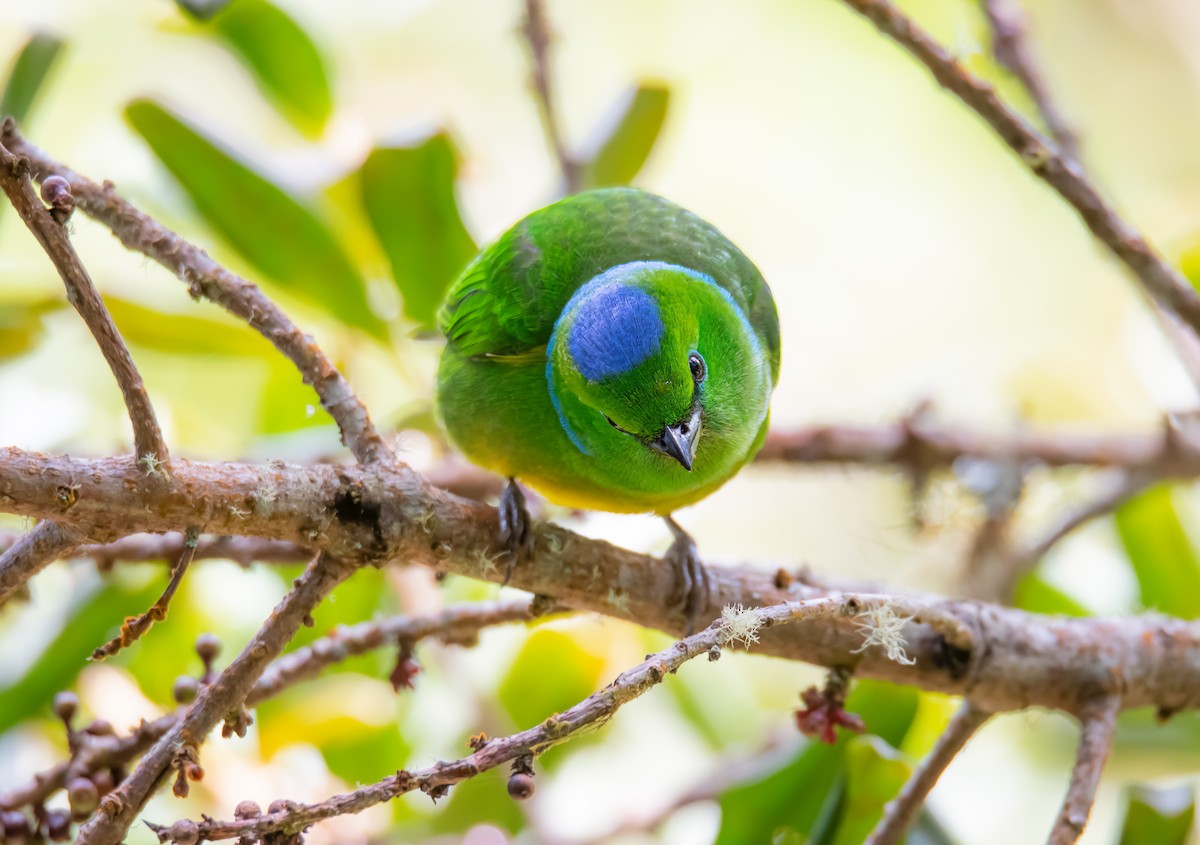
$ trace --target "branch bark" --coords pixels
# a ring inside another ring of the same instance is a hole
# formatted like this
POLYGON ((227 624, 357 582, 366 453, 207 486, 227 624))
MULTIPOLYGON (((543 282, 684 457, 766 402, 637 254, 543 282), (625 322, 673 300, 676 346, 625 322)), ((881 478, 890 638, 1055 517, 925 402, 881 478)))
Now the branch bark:
POLYGON ((313 387, 323 407, 338 424, 343 444, 362 462, 396 462, 395 454, 377 433, 366 410, 344 377, 326 356, 256 285, 222 268, 202 250, 132 206, 117 194, 110 182, 100 186, 71 170, 22 138, 12 120, 0 124, 0 141, 15 153, 30 160, 35 179, 41 181, 54 174, 67 180, 79 209, 109 228, 123 245, 162 264, 187 284, 193 298, 206 297, 247 322, 296 365, 306 383, 313 387))
POLYGON ((1085 225, 1135 276, 1149 295, 1200 335, 1200 295, 1177 270, 1162 259, 1141 233, 1125 221, 1101 195, 1074 160, 1064 154, 999 99, 990 85, 971 74, 947 51, 886 0, 841 0, 844 4, 871 21, 879 31, 894 41, 928 69, 940 85, 953 94, 986 122, 1007 146, 1017 154, 1032 173, 1045 182, 1073 207, 1085 225))
POLYGON ((929 755, 920 765, 895 799, 888 803, 878 824, 863 845, 894 845, 902 839, 942 773, 988 716, 968 701, 964 701, 929 755))
POLYGON ((115 845, 123 840, 129 828, 160 783, 174 760, 182 754, 194 753, 221 719, 236 719, 251 689, 270 661, 279 655, 302 624, 311 624, 311 613, 332 590, 353 572, 353 568, 330 556, 321 554, 314 560, 238 657, 210 685, 203 687, 184 717, 154 743, 128 778, 102 799, 97 813, 79 830, 77 845, 115 845))
POLYGON ((1047 845, 1073 845, 1082 833, 1088 819, 1104 764, 1110 751, 1116 729, 1116 720, 1122 704, 1118 698, 1114 696, 1096 700, 1080 713, 1081 733, 1076 759, 1065 800, 1047 841, 1047 845))
POLYGON ((559 116, 553 95, 551 79, 549 49, 551 37, 548 21, 541 0, 525 0, 525 14, 520 31, 530 52, 532 83, 540 117, 549 143, 560 168, 567 194, 576 193, 580 188, 581 167, 569 150, 564 139, 559 116))
MULTIPOLYGON (((110 539, 91 527, 118 520, 129 530, 160 532, 201 518, 211 533, 248 535, 314 545, 352 565, 378 565, 395 559, 498 583, 503 579, 496 509, 415 484, 383 467, 208 464, 175 459, 170 485, 139 485, 140 475, 128 458, 79 459, 0 449, 0 510, 33 516, 51 515, 97 540, 110 539), (64 514, 53 491, 67 479, 78 479, 78 498, 64 514)), ((916 664, 902 667, 875 648, 858 654, 862 632, 838 620, 768 632, 759 651, 825 666, 853 667, 855 673, 969 698, 993 713, 1039 705, 1073 712, 1098 695, 1120 692, 1126 707, 1155 706, 1167 712, 1200 706, 1200 625, 1158 617, 1069 619, 1048 617, 980 603, 923 596, 903 596, 900 613, 915 617, 903 630, 907 649, 916 664), (930 618, 954 619, 958 630, 951 636, 925 622, 930 618)), ((513 585, 581 610, 591 610, 679 635, 686 622, 673 603, 677 589, 672 570, 657 558, 620 549, 549 524, 537 524, 529 556, 515 569, 513 585)), ((758 606, 827 595, 829 591, 800 577, 789 580, 758 569, 711 567, 712 589, 706 613, 731 605, 758 606)))
MULTIPOLYGON (((252 706, 277 695, 299 682, 315 677, 321 670, 348 657, 402 642, 413 643, 431 638, 454 644, 465 644, 477 636, 483 628, 524 620, 555 611, 553 606, 536 606, 527 598, 498 602, 484 602, 452 606, 438 613, 422 617, 397 616, 338 629, 305 647, 278 658, 264 671, 246 698, 246 706, 252 706)), ((80 749, 69 759, 36 776, 26 785, 0 795, 0 810, 10 810, 44 803, 75 775, 90 775, 103 768, 129 763, 179 723, 184 711, 176 710, 150 722, 143 722, 126 737, 84 735, 80 749)))
POLYGON ((78 531, 65 527, 52 520, 47 520, 40 523, 20 538, 0 556, 0 606, 4 605, 28 580, 52 562, 69 553, 79 545, 81 535, 78 531))
POLYGON ((121 336, 99 293, 70 242, 64 224, 53 218, 34 191, 29 176, 29 162, 15 155, 0 141, 0 184, 13 206, 53 263, 64 283, 68 300, 88 326, 117 382, 127 407, 134 435, 135 452, 150 474, 169 461, 169 454, 143 381, 121 336))
POLYGON ((314 804, 288 804, 284 810, 255 818, 231 821, 186 822, 157 829, 162 843, 180 838, 178 834, 195 832, 202 841, 246 837, 254 840, 274 832, 296 833, 332 816, 355 813, 417 789, 437 795, 450 786, 513 760, 533 757, 580 734, 603 726, 623 705, 641 696, 691 659, 705 654, 714 659, 712 650, 755 642, 756 632, 765 627, 835 618, 851 618, 883 603, 884 599, 840 596, 794 602, 730 614, 701 631, 647 657, 641 664, 620 674, 611 684, 561 713, 553 715, 538 726, 506 737, 475 742, 472 755, 452 762, 440 762, 416 772, 402 771, 369 786, 314 804))

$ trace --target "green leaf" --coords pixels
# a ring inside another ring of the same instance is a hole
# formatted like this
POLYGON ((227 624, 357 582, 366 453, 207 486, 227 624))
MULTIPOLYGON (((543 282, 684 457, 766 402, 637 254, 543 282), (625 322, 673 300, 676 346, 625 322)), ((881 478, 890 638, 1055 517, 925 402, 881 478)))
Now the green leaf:
POLYGON ((250 264, 280 285, 319 304, 347 324, 362 328, 382 340, 387 340, 386 327, 372 311, 366 297, 364 280, 327 227, 311 210, 208 137, 154 101, 140 99, 128 105, 125 116, 183 188, 204 219, 250 264))
POLYGON ((1115 525, 1138 582, 1142 606, 1181 618, 1190 619, 1200 616, 1200 561, 1174 505, 1170 486, 1163 485, 1151 489, 1122 506, 1114 514, 1115 525))
POLYGON ((393 278, 402 296, 405 314, 424 328, 434 327, 436 313, 446 289, 478 249, 462 222, 455 197, 455 181, 457 173, 457 152, 449 136, 440 132, 412 145, 377 148, 371 152, 361 168, 362 200, 372 227, 389 262, 393 278))
POLYGON ((528 728, 568 708, 589 695, 597 688, 603 663, 601 658, 584 650, 572 636, 559 630, 539 628, 531 634, 516 657, 508 673, 499 686, 497 694, 502 705, 519 728, 528 728))
POLYGON ((221 320, 193 315, 173 314, 146 307, 132 301, 106 295, 104 301, 122 335, 130 344, 160 352, 200 356, 272 357, 273 348, 267 340, 245 325, 232 320, 221 320))
POLYGON ((1077 617, 1085 617, 1093 614, 1090 610, 1061 590, 1045 581, 1038 572, 1030 572, 1019 580, 1015 588, 1013 603, 1017 608, 1036 613, 1077 617))
POLYGON ((281 113, 301 131, 310 136, 320 135, 332 111, 332 97, 328 73, 318 48, 300 25, 279 8, 265 0, 236 0, 212 19, 213 32, 249 70, 267 97, 274 102, 281 113))
POLYGON ((598 133, 593 154, 585 155, 581 175, 583 188, 630 184, 645 165, 664 124, 670 99, 670 91, 665 85, 651 83, 642 83, 626 94, 615 110, 615 115, 604 129, 598 133))
POLYGON ((10 303, 0 304, 0 360, 15 358, 28 352, 35 348, 43 336, 44 328, 43 318, 45 314, 65 307, 65 302, 60 299, 48 299, 27 303, 10 303))
POLYGON ((1185 845, 1193 826, 1195 811, 1195 798, 1192 784, 1156 789, 1148 786, 1134 785, 1125 790, 1127 805, 1119 845, 1185 845))
POLYGON ((877 737, 862 736, 849 739, 845 749, 846 771, 846 786, 841 820, 833 845, 860 845, 881 817, 885 804, 893 798, 911 775, 911 768, 899 753, 877 737))
POLYGON ((758 845, 772 842, 779 836, 798 835, 802 842, 810 839, 820 820, 837 801, 836 787, 844 767, 842 740, 833 746, 814 742, 802 744, 793 756, 771 773, 739 784, 720 795, 721 825, 715 845, 758 845))
POLYGON ((11 116, 20 123, 26 124, 30 113, 40 91, 63 49, 64 42, 50 35, 38 33, 34 35, 23 45, 10 68, 3 94, 0 98, 0 116, 11 116))
POLYGON ((20 678, 8 686, 0 686, 0 700, 5 703, 0 709, 0 734, 42 710, 49 711, 48 703, 56 692, 70 687, 78 674, 87 664, 92 651, 116 633, 125 618, 143 611, 151 605, 160 593, 166 577, 153 579, 149 583, 118 580, 87 592, 77 601, 55 637, 20 678))

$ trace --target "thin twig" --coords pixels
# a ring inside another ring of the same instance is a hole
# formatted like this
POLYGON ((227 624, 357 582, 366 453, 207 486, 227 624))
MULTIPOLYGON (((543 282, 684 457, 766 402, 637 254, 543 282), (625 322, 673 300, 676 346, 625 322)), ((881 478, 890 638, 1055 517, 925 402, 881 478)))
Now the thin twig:
MULTIPOLYGON (((754 638, 754 632, 766 626, 834 617, 853 617, 870 605, 852 597, 830 597, 751 610, 714 623, 708 628, 650 656, 639 665, 619 675, 612 683, 565 711, 553 715, 534 728, 502 738, 484 740, 476 744, 474 754, 452 762, 442 762, 415 772, 402 771, 375 784, 313 804, 288 804, 285 810, 252 819, 191 823, 202 841, 245 837, 252 840, 276 831, 298 832, 325 818, 354 813, 417 789, 440 794, 447 787, 518 758, 535 756, 580 734, 600 728, 624 705, 653 688, 686 662, 698 656, 754 638)), ((156 828, 161 842, 170 841, 177 826, 156 828)))
POLYGON ((757 457, 758 462, 839 463, 897 467, 913 472, 924 472, 951 465, 961 457, 1000 463, 1032 464, 1053 467, 1078 466, 1106 467, 1115 466, 1131 471, 1141 471, 1163 477, 1188 477, 1200 474, 1200 444, 1188 429, 1166 424, 1162 433, 1091 435, 1037 431, 1023 431, 1002 435, 990 435, 975 430, 939 426, 922 419, 908 419, 872 426, 850 425, 826 425, 771 432, 757 457))
POLYGON ((563 136, 560 120, 553 95, 551 66, 549 57, 550 31, 542 0, 525 0, 525 16, 521 25, 521 33, 530 52, 532 66, 531 71, 533 87, 540 117, 549 143, 560 167, 567 194, 576 193, 580 188, 581 167, 569 151, 563 136))
POLYGON ((160 470, 161 466, 169 462, 169 454, 143 381, 121 336, 99 293, 71 244, 64 224, 54 219, 33 189, 29 176, 29 163, 0 143, 0 184, 12 204, 54 264, 65 285, 68 300, 81 316, 94 337, 120 388, 133 428, 136 454, 149 474, 160 470))
POLYGON ((1079 160, 1076 136, 1061 114, 1049 92, 1026 41, 1026 21, 1015 0, 984 0, 983 7, 992 34, 993 52, 998 62, 1016 77, 1028 92, 1050 135, 1055 139, 1062 154, 1075 161, 1079 160))
POLYGON ((976 708, 968 701, 964 701, 931 751, 894 799, 886 805, 883 816, 863 845, 894 845, 901 840, 944 770, 988 717, 988 714, 976 708))
POLYGON ((927 68, 939 83, 985 120, 1033 173, 1057 191, 1077 212, 1084 223, 1139 279, 1147 293, 1200 334, 1200 295, 1178 271, 1162 259, 1141 234, 1116 213, 1075 162, 1055 149, 1055 145, 1000 100, 991 86, 965 70, 953 56, 886 0, 841 0, 844 4, 866 17, 884 34, 896 42, 927 68))
POLYGON ((379 437, 364 407, 344 377, 310 337, 304 334, 257 286, 221 267, 199 248, 140 211, 119 196, 109 182, 99 186, 69 169, 21 137, 14 123, 7 121, 0 125, 0 138, 13 152, 29 159, 38 182, 54 174, 67 180, 78 208, 108 227, 123 245, 160 263, 186 283, 192 296, 210 299, 247 322, 296 365, 306 383, 314 388, 322 405, 339 426, 342 440, 360 462, 396 463, 395 452, 379 437))
MULTIPOLYGON (((305 647, 275 660, 263 673, 246 698, 246 706, 254 706, 317 674, 326 667, 347 658, 401 642, 412 643, 432 639, 453 644, 465 644, 486 627, 532 619, 537 614, 556 612, 554 605, 536 604, 528 598, 456 605, 426 617, 396 616, 336 630, 305 647)), ((71 776, 87 776, 102 768, 127 764, 164 735, 179 722, 181 710, 141 724, 125 737, 84 735, 81 746, 74 756, 35 776, 29 783, 0 795, 0 810, 10 810, 43 803, 64 787, 71 776)))
POLYGON ((52 562, 71 553, 79 544, 80 538, 76 531, 51 520, 45 520, 25 534, 0 555, 0 606, 4 605, 27 581, 52 562))
POLYGON ((128 778, 102 799, 99 810, 79 831, 77 845, 115 845, 120 842, 177 757, 197 750, 218 722, 239 712, 255 682, 303 624, 311 624, 311 613, 333 588, 346 579, 355 569, 327 555, 320 555, 310 565, 237 658, 210 684, 201 688, 198 696, 183 718, 155 743, 128 778))
POLYGON ((1096 701, 1080 713, 1081 729, 1078 749, 1066 797, 1047 841, 1047 845, 1071 845, 1076 842, 1083 831, 1095 799, 1095 795, 1104 764, 1111 750, 1121 703, 1117 696, 1109 696, 1096 701))
POLYGON ((199 537, 199 528, 191 527, 185 532, 182 549, 171 571, 169 581, 163 592, 150 608, 138 616, 127 618, 122 626, 118 635, 102 646, 96 648, 91 655, 91 660, 98 661, 114 655, 133 644, 157 621, 163 621, 166 617, 170 601, 181 583, 184 575, 195 556, 199 537))

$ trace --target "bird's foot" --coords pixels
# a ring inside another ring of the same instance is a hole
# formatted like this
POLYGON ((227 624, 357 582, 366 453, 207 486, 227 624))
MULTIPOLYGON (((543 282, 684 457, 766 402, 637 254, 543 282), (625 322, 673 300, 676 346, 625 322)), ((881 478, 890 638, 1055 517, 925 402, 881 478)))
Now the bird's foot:
POLYGON ((707 570, 701 561, 694 540, 669 514, 663 518, 675 538, 663 559, 674 567, 679 588, 677 605, 681 605, 685 621, 685 635, 689 636, 694 632, 699 615, 707 610, 710 602, 711 583, 707 570))
POLYGON ((531 519, 527 508, 525 494, 511 476, 501 495, 498 508, 500 529, 499 540, 505 551, 506 567, 502 586, 508 584, 518 561, 524 551, 528 550, 531 537, 530 533, 531 519))

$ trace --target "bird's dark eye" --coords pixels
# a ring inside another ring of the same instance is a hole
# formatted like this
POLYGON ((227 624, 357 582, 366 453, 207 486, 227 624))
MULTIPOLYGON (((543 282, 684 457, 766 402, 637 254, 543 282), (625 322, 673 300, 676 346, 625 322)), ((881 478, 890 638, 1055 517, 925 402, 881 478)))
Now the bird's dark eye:
POLYGON ((688 358, 689 368, 693 379, 696 384, 702 383, 706 377, 707 372, 705 363, 702 357, 697 353, 691 353, 688 358))

